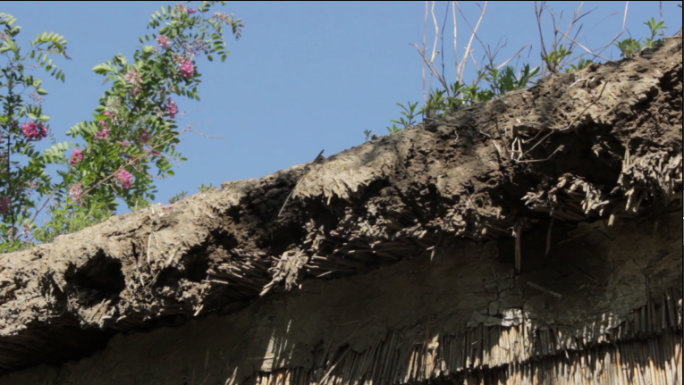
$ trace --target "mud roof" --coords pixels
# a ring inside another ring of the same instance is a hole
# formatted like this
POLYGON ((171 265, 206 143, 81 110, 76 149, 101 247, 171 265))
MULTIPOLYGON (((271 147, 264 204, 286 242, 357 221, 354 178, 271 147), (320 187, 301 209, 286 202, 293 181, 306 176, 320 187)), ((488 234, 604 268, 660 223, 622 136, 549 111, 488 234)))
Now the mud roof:
POLYGON ((532 87, 428 121, 395 134, 381 137, 334 155, 256 179, 224 183, 221 188, 189 197, 167 209, 157 204, 110 220, 27 251, 0 255, 0 370, 4 373, 38 364, 55 364, 88 355, 105 346, 112 336, 183 324, 187 320, 211 314, 229 314, 245 308, 257 298, 294 291, 310 280, 333 280, 388 266, 402 260, 434 255, 436 249, 449 242, 476 242, 510 240, 514 244, 510 262, 515 271, 525 271, 525 252, 519 247, 522 234, 559 224, 602 223, 609 227, 626 219, 665 216, 682 211, 682 43, 679 37, 670 39, 660 49, 643 51, 637 58, 592 65, 581 71, 550 76, 532 87))

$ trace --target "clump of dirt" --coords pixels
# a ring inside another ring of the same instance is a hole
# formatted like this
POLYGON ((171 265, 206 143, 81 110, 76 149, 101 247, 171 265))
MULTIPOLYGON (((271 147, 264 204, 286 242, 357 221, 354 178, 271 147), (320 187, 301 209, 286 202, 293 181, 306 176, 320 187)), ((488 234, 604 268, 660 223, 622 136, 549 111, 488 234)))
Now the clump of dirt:
POLYGON ((229 314, 264 296, 293 291, 309 280, 327 280, 354 275, 426 254, 457 238, 462 242, 512 242, 511 258, 516 275, 533 270, 523 251, 523 234, 545 231, 553 238, 554 225, 562 237, 581 223, 603 221, 610 227, 624 220, 664 216, 682 209, 682 38, 669 40, 662 48, 632 59, 592 66, 580 71, 550 77, 531 87, 379 139, 373 140, 325 159, 284 170, 262 178, 226 183, 219 189, 195 195, 168 208, 156 205, 122 216, 27 251, 0 255, 0 368, 6 372, 38 364, 87 355, 102 347, 112 335, 185 324, 187 320, 207 314, 229 314))

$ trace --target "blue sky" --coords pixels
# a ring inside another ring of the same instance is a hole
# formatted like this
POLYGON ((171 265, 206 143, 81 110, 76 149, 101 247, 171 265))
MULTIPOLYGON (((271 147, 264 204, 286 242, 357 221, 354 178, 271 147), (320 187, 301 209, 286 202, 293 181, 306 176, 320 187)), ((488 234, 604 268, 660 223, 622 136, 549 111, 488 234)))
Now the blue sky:
MULTIPOLYGON (((176 176, 158 182, 157 202, 164 202, 182 190, 194 194, 201 183, 219 185, 224 181, 258 177, 311 160, 324 148, 327 156, 364 142, 364 129, 383 136, 390 119, 399 118, 397 102, 422 101, 421 57, 409 43, 420 43, 423 34, 425 2, 230 2, 219 10, 242 19, 245 26, 241 40, 227 40, 232 52, 225 63, 199 60, 199 70, 203 75, 199 102, 177 99, 178 107, 187 113, 180 118, 180 127, 189 125, 205 134, 223 138, 210 138, 193 133, 184 134, 179 150, 189 159, 175 169, 176 176)), ((168 2, 6 2, 1 2, 0 11, 14 15, 22 27, 19 41, 27 45, 28 40, 43 31, 60 33, 67 38, 70 61, 56 60, 66 74, 66 83, 53 82, 43 75, 44 85, 50 92, 43 105, 45 113, 51 116, 51 129, 58 141, 68 140, 64 133, 77 122, 89 119, 103 91, 102 78, 90 70, 120 52, 130 58, 139 44, 138 36, 145 34, 150 15, 168 2)), ((507 43, 496 58, 499 64, 529 42, 533 48, 524 53, 535 66, 539 61, 539 36, 532 1, 490 2, 477 36, 483 43, 494 46, 503 38, 507 43)), ((578 41, 593 49, 604 45, 622 31, 625 2, 586 2, 581 12, 594 10, 583 19, 578 41)), ((630 1, 625 25, 633 37, 644 37, 648 30, 642 23, 652 17, 660 19, 659 2, 630 1)), ((682 26, 682 12, 675 1, 661 2, 668 36, 682 26)), ((445 38, 445 62, 447 79, 453 81, 452 25, 449 13, 445 38)), ((578 1, 547 2, 557 17, 564 11, 561 27, 565 29, 578 1)), ((460 59, 471 30, 458 13, 458 48, 460 59)), ((482 3, 463 2, 459 5, 472 25, 477 21, 482 3)), ((551 40, 553 31, 550 16, 544 13, 544 39, 551 40)), ((434 9, 440 25, 444 19, 446 2, 438 2, 434 9)), ((483 46, 474 42, 474 57, 480 62, 484 53, 483 46)), ((465 81, 473 80, 474 66, 468 62, 465 81)), ((620 54, 610 48, 603 55, 617 59, 620 54)), ((429 23, 428 45, 432 42, 433 25, 429 23)), ((119 213, 128 212, 124 205, 120 205, 119 213)))

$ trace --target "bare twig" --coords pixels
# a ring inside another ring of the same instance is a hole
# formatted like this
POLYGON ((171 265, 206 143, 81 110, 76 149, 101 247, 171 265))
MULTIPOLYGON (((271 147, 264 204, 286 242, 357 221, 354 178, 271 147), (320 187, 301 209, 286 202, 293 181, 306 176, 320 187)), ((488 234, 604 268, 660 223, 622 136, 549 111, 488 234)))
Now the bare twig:
MULTIPOLYGON (((482 20, 485 14, 488 5, 488 1, 485 1, 479 18, 475 28, 471 28, 472 32, 470 38, 466 47, 465 52, 464 59, 471 53, 471 48, 473 40, 476 35, 482 20)), ((460 64, 460 68, 457 67, 456 71, 457 81, 459 84, 462 83, 465 70, 465 66, 468 60, 463 60, 460 64)), ((467 21, 458 3, 455 3, 461 13, 466 21, 467 21)))
MULTIPOLYGON (((584 50, 589 54, 590 54, 595 57, 597 57, 604 60, 609 61, 610 59, 604 57, 599 54, 596 53, 575 40, 567 35, 563 32, 559 31, 560 33, 584 50)), ((618 38, 616 36, 611 42, 611 43, 618 38)), ((574 60, 574 58, 571 60, 570 61, 574 60)))
MULTIPOLYGON (((573 17, 569 23, 565 33, 561 31, 554 25, 555 30, 565 36, 565 38, 561 40, 559 44, 563 44, 563 43, 576 23, 589 14, 595 10, 595 9, 590 10, 579 16, 578 15, 581 9, 585 2, 581 2, 577 9, 574 12, 573 17)), ((581 25, 578 29, 577 34, 578 34, 582 27, 581 25)))
MULTIPOLYGON (((456 7, 456 3, 457 2, 453 1, 452 11, 453 33, 453 40, 454 62, 454 68, 458 68, 457 41, 457 28, 456 7)), ((467 58, 466 54, 464 57, 467 58)))
MULTIPOLYGON (((659 5, 660 21, 662 23, 664 23, 663 9, 662 4, 663 6, 662 1, 659 1, 659 5)), ((665 34, 664 29, 665 28, 661 29, 661 38, 665 39, 665 34)))
POLYGON ((536 289, 551 295, 561 300, 562 296, 561 294, 549 289, 535 283, 528 281, 527 284, 532 287, 536 289))
MULTIPOLYGON (((496 67, 498 69, 500 69, 505 66, 512 60, 520 55, 520 51, 521 52, 527 47, 532 45, 529 43, 527 43, 521 47, 515 54, 501 64, 496 67)), ((533 68, 532 72, 534 70, 533 68)))
POLYGON ((432 52, 429 62, 430 63, 431 73, 429 83, 428 92, 432 92, 432 79, 433 75, 437 76, 440 81, 444 84, 446 84, 446 82, 439 74, 438 70, 434 66, 434 62, 435 58, 438 53, 437 49, 436 51, 439 32, 439 26, 436 19, 435 12, 434 14, 435 1, 433 1, 431 8, 431 15, 433 20, 433 24, 435 29, 435 33, 433 45, 432 52))
POLYGON ((52 197, 57 191, 56 189, 52 191, 45 201, 38 210, 37 209, 34 215, 31 219, 30 222, 33 224, 38 215, 45 207, 49 202, 52 197))
POLYGON ((545 255, 548 256, 550 250, 551 244, 551 240, 553 224, 554 224, 555 218, 552 217, 550 221, 548 230, 547 235, 546 246, 545 255))
POLYGON ((428 1, 425 1, 425 10, 424 31, 422 43, 422 52, 419 48, 419 51, 424 60, 423 59, 422 67, 423 93, 424 99, 424 103, 427 104, 428 96, 426 93, 426 88, 425 69, 426 63, 424 54, 426 47, 427 24, 428 16, 428 1))
MULTIPOLYGON (((444 34, 446 27, 446 23, 449 10, 450 3, 448 2, 447 1, 446 9, 443 22, 441 36, 440 35, 441 45, 441 51, 440 49, 441 57, 442 73, 442 77, 446 79, 445 71, 444 50, 444 34)), ((449 92, 449 90, 447 87, 447 92, 449 92)))
POLYGON ((150 264, 150 254, 151 244, 151 240, 153 233, 154 232, 150 232, 148 239, 147 249, 146 258, 148 265, 150 264))
MULTIPOLYGON (((337 366, 344 358, 346 355, 351 349, 351 345, 347 347, 347 348, 340 356, 339 358, 330 368, 321 379, 316 383, 320 385, 324 383, 332 372, 337 366)), ((348 340, 350 340, 354 335, 358 329, 359 328, 359 324, 357 324, 357 325, 347 339, 348 340)))
POLYGON ((539 7, 537 1, 534 2, 535 10, 535 14, 537 21, 541 44, 541 51, 542 55, 547 56, 548 54, 546 50, 544 39, 544 35, 542 30, 542 26, 541 17, 545 4, 545 2, 541 2, 541 4, 539 7))
POLYGON ((625 32, 626 28, 626 20, 628 12, 629 5, 629 1, 625 1, 625 6, 623 18, 622 31, 620 35, 621 36, 623 36, 625 32))
MULTIPOLYGON (((682 346, 680 342, 679 350, 677 352, 677 356, 675 360, 675 364, 673 367, 673 379, 672 383, 675 384, 678 382, 678 377, 677 370, 678 372, 678 367, 677 363, 679 363, 682 352, 682 346)), ((681 305, 682 301, 681 298, 679 301, 680 305, 681 305)), ((681 306, 680 306, 680 310, 681 310, 681 306)))
MULTIPOLYGON (((425 56, 425 52, 418 47, 414 42, 409 45, 416 47, 423 60, 423 64, 428 66, 430 73, 430 79, 428 92, 431 91, 432 77, 434 75, 444 87, 448 89, 447 81, 440 75, 438 70, 430 60, 425 56)), ((426 101, 427 104, 427 98, 426 101)))
POLYGON ((521 236, 523 224, 522 220, 518 220, 514 226, 515 240, 515 269, 518 274, 521 270, 521 236))
POLYGON ((547 161, 552 157, 558 152, 562 150, 565 147, 562 145, 560 145, 555 151, 546 158, 544 159, 521 160, 517 161, 517 163, 527 163, 542 162, 547 161))

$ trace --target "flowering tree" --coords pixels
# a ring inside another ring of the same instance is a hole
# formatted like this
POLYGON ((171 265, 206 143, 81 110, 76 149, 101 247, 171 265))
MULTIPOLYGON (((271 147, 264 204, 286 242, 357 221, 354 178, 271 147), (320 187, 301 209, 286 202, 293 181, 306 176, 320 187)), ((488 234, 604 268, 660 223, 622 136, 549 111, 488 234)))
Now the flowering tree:
POLYGON ((6 94, 0 94, 3 105, 0 123, 0 147, 5 141, 6 147, 0 156, 0 240, 3 246, 0 251, 13 250, 30 244, 32 230, 39 241, 49 241, 56 235, 71 231, 106 218, 116 207, 116 198, 122 198, 130 208, 140 207, 154 198, 153 171, 158 178, 173 175, 171 160, 185 160, 176 149, 181 134, 175 121, 179 110, 175 99, 180 96, 199 100, 197 89, 201 76, 196 67, 196 58, 205 53, 211 62, 216 54, 224 61, 227 53, 223 27, 228 26, 237 39, 240 35, 242 26, 239 19, 217 12, 209 13, 213 5, 226 2, 203 1, 196 10, 183 4, 165 7, 154 13, 148 27, 156 32, 139 38, 144 45, 136 51, 131 63, 120 53, 111 60, 93 67, 93 71, 104 76, 112 85, 100 99, 92 120, 78 123, 66 132, 75 142, 56 143, 41 153, 35 150, 33 144, 49 135, 48 116, 41 113, 40 96, 48 93, 40 87, 41 80, 25 73, 26 63, 33 60, 64 82, 64 76, 48 56, 56 54, 66 57, 66 40, 58 34, 43 34, 31 42, 32 50, 23 57, 15 40, 20 28, 14 26, 16 20, 10 15, 0 13, 1 40, 0 54, 4 54, 8 61, 0 71, 0 90, 6 89, 6 94), (51 220, 40 229, 34 223, 37 213, 47 206, 51 208, 51 220), (59 180, 55 180, 43 170, 50 164, 64 165, 65 169, 58 171, 59 180), (27 100, 24 93, 30 86, 34 91, 27 100), (26 239, 19 237, 19 229, 26 239))

